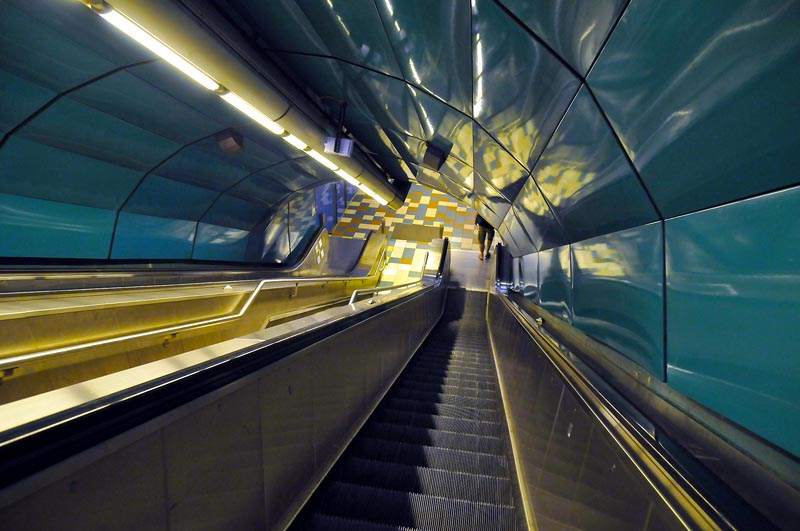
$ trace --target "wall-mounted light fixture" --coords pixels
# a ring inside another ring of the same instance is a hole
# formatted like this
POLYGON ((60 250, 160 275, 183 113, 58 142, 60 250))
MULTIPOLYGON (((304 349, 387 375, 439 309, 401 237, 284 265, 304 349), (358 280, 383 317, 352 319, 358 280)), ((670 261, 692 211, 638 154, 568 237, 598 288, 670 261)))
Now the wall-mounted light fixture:
POLYGON ((307 155, 324 167, 351 184, 357 187, 382 205, 387 205, 387 200, 326 157, 311 147, 273 120, 244 98, 229 90, 222 84, 166 44, 142 26, 104 1, 100 0, 79 0, 112 25, 139 43, 203 87, 218 94, 226 102, 253 120, 271 133, 278 136, 288 144, 307 155))

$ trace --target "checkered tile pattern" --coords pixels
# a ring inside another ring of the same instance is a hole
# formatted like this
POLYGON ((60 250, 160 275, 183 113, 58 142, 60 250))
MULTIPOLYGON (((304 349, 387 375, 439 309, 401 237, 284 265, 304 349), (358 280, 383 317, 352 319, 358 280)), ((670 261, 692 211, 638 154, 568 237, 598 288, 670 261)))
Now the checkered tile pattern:
MULTIPOLYGON (((392 225, 400 223, 443 227, 443 236, 450 239, 451 249, 478 250, 477 233, 474 222, 475 211, 445 194, 414 184, 409 192, 405 204, 395 212, 381 206, 369 197, 360 192, 353 197, 333 231, 332 235, 360 238, 365 238, 370 230, 380 230, 382 220, 387 231, 391 233, 392 225)), ((388 250, 389 260, 379 285, 401 284, 413 281, 420 277, 426 253, 430 248, 430 244, 404 240, 390 240, 388 250)), ((427 260, 429 264, 438 263, 439 254, 432 252, 427 260)))

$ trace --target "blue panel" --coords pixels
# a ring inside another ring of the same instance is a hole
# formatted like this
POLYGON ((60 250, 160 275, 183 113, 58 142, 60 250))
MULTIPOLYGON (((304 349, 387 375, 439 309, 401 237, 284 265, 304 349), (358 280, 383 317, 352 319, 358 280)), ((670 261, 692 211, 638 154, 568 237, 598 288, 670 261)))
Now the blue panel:
POLYGON ((337 222, 338 217, 336 213, 335 194, 335 183, 330 183, 319 186, 315 190, 316 212, 324 216, 325 226, 330 234, 337 222))
POLYGON ((16 194, 57 201, 61 201, 114 210, 118 209, 142 177, 142 173, 63 150, 28 141, 13 136, 0 152, 0 192, 16 194))
POLYGON ((386 0, 376 3, 383 19, 383 24, 389 36, 407 81, 431 92, 466 114, 472 111, 471 92, 470 16, 468 3, 461 0, 440 0, 433 2, 426 0, 411 0, 393 1, 386 0))
POLYGON ((542 192, 552 206, 570 241, 577 241, 658 220, 657 214, 634 172, 591 97, 584 86, 577 96, 532 173, 542 192))
POLYGON ((664 378, 663 242, 661 223, 647 225, 572 244, 574 325, 592 337, 620 352, 660 378, 664 378))
POLYGON ((171 141, 130 124, 124 121, 66 98, 62 98, 20 130, 17 134, 36 141, 108 162, 143 171, 150 169, 181 147, 178 143, 171 141))
POLYGON ((229 194, 224 194, 213 205, 202 219, 203 222, 210 224, 246 230, 250 230, 265 217, 269 210, 267 206, 260 204, 229 194))
POLYGON ((0 194, 0 256, 15 257, 103 259, 108 257, 109 247, 115 219, 115 212, 101 209, 3 194, 0 194))
POLYGON ((684 3, 684 9, 660 0, 636 0, 630 5, 589 77, 589 82, 666 218, 797 183, 800 158, 797 131, 800 101, 797 95, 800 82, 800 2, 769 1, 684 3))
POLYGON ((124 210, 128 212, 152 216, 190 220, 198 220, 218 196, 218 193, 210 190, 154 175, 148 175, 125 206, 124 210))
POLYGON ((183 149, 157 168, 157 173, 163 176, 198 186, 221 192, 234 185, 251 172, 251 169, 232 157, 227 157, 217 145, 215 140, 211 139, 183 149))
POLYGON ((480 127, 474 127, 474 167, 476 172, 486 181, 499 191, 508 202, 513 202, 524 185, 529 173, 525 168, 521 165, 502 147, 496 142, 480 127))
POLYGON ((528 299, 536 303, 540 303, 539 290, 539 253, 530 253, 521 257, 520 271, 521 273, 522 294, 528 299))
POLYGON ((265 206, 270 207, 284 200, 291 192, 283 183, 277 180, 279 176, 268 171, 255 175, 249 176, 230 190, 230 193, 238 197, 263 204, 265 206))
POLYGON ((536 248, 530 236, 525 229, 515 208, 511 208, 503 223, 507 228, 509 235, 514 241, 515 249, 511 251, 511 254, 516 257, 536 252, 536 248))
POLYGON ((545 142, 557 125, 579 87, 579 80, 551 54, 491 0, 475 0, 473 13, 474 81, 474 117, 482 125, 527 168, 531 167, 544 148, 545 142))
POLYGON ((572 317, 572 291, 570 261, 570 246, 561 247, 538 252, 539 262, 538 266, 539 276, 539 296, 541 306, 556 316, 571 323, 572 317))
POLYGON ((517 16, 529 28, 541 38, 567 62, 582 75, 586 74, 599 51, 607 35, 617 18, 626 0, 594 0, 586 2, 561 2, 529 0, 504 0, 503 4, 517 16))
POLYGON ((246 254, 250 232, 221 226, 199 223, 193 256, 194 259, 207 260, 234 261, 245 261, 246 254))
POLYGON ((315 207, 315 196, 313 190, 307 190, 298 194, 289 201, 289 241, 292 254, 302 250, 315 230, 319 225, 319 221, 315 207))
POLYGON ((288 219, 287 210, 285 207, 276 212, 266 229, 263 236, 263 246, 262 261, 268 263, 282 263, 286 261, 290 253, 288 233, 288 219))
POLYGON ((514 207, 525 231, 529 236, 533 245, 540 249, 547 249, 561 245, 566 242, 566 237, 560 225, 553 215, 534 180, 529 178, 514 203, 514 207))
POLYGON ((192 254, 192 247, 197 223, 193 221, 170 219, 120 212, 114 239, 111 258, 116 259, 190 259, 192 254))
POLYGON ((19 78, 0 69, 0 138, 27 118, 34 112, 55 96, 54 92, 34 83, 19 78))
POLYGON ((666 225, 668 305, 668 381, 672 386, 795 454, 800 455, 800 387, 797 379, 800 369, 798 350, 800 343, 800 264, 797 244, 800 240, 800 187, 669 220, 666 225))

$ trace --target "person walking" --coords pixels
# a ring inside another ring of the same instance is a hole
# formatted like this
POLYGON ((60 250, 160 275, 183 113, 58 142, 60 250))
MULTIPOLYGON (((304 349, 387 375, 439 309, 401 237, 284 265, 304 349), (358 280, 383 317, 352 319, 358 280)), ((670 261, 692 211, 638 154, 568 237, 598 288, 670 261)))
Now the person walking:
POLYGON ((490 255, 491 246, 494 236, 494 229, 488 221, 487 221, 478 214, 476 214, 475 222, 478 229, 478 234, 480 253, 479 258, 482 262, 485 258, 489 259, 490 255), (485 239, 486 243, 483 243, 485 239))

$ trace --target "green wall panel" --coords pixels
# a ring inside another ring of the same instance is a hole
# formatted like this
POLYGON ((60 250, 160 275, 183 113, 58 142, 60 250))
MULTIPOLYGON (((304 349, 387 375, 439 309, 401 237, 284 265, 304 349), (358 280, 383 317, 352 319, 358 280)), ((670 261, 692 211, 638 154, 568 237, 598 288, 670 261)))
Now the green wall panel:
POLYGON ((663 273, 664 269, 662 227, 660 223, 654 223, 572 244, 574 325, 597 340, 610 346, 636 362, 658 378, 664 379, 664 314, 663 273))
POLYGON ((568 322, 572 322, 573 309, 572 296, 572 283, 570 247, 568 245, 539 252, 538 273, 539 298, 541 306, 553 314, 568 322))
POLYGON ((118 259, 190 259, 192 255, 192 249, 197 222, 186 220, 172 219, 121 212, 118 221, 114 239, 111 258, 118 259))
POLYGON ((800 328, 798 324, 800 293, 800 187, 669 220, 666 224, 668 328, 668 381, 673 387, 800 456, 800 386, 797 379, 800 374, 800 328))
POLYGON ((35 83, 20 78, 0 69, 0 139, 12 129, 19 125, 33 113, 54 97, 56 93, 35 83))
POLYGON ((4 194, 0 194, 0 257, 106 259, 108 255, 115 218, 115 211, 4 194))
POLYGON ((242 261, 246 260, 246 254, 250 232, 232 228, 200 223, 198 227, 194 250, 192 258, 202 260, 237 261, 242 261))
POLYGON ((633 0, 589 77, 589 82, 665 217, 670 217, 776 189, 800 181, 797 170, 800 163, 800 144, 796 130, 800 108, 800 31, 800 3, 774 0, 716 2, 633 0))
POLYGON ((147 176, 139 187, 133 194, 125 206, 124 211, 143 215, 190 220, 198 220, 220 194, 217 192, 170 179, 151 174, 147 176))
POLYGON ((78 204, 112 210, 118 209, 142 177, 142 172, 129 169, 93 158, 13 136, 0 151, 0 192, 78 204))

